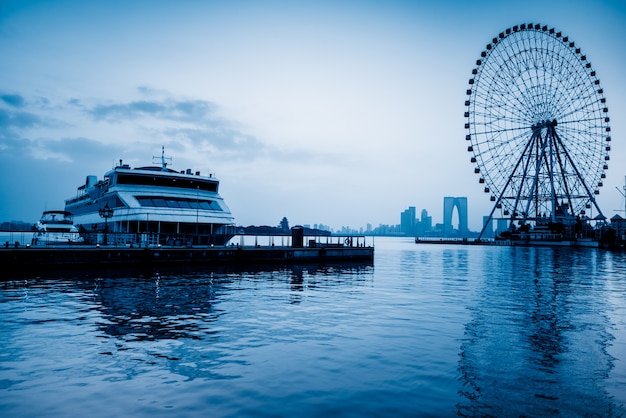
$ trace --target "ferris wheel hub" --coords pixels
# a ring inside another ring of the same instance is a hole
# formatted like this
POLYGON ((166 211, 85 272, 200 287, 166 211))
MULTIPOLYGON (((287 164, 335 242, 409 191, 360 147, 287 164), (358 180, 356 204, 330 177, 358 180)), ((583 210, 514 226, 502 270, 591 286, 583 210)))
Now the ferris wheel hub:
POLYGON ((535 124, 531 126, 532 131, 537 131, 543 128, 555 127, 559 124, 558 123, 556 119, 552 119, 554 120, 544 120, 535 124))

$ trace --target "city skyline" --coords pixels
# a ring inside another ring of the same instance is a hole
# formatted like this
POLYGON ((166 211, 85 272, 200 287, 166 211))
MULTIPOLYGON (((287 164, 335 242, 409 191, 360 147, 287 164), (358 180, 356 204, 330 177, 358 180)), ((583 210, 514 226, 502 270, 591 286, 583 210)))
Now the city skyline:
MULTIPOLYGON (((284 216, 274 224, 250 224, 246 225, 240 224, 235 224, 238 227, 261 226, 280 227, 284 229, 285 225, 294 226, 299 225, 316 229, 325 230, 339 233, 349 231, 361 233, 366 233, 371 232, 377 229, 384 231, 383 235, 388 234, 395 235, 402 233, 409 235, 419 235, 423 232, 431 232, 439 229, 443 233, 448 233, 451 231, 445 231, 444 221, 445 203, 445 196, 442 205, 442 222, 433 224, 433 218, 425 207, 420 210, 420 218, 412 219, 424 223, 421 228, 414 231, 409 231, 403 230, 403 216, 406 212, 410 213, 411 208, 413 209, 412 216, 416 214, 416 206, 411 206, 400 213, 400 222, 393 224, 386 224, 374 221, 370 222, 365 225, 342 225, 335 227, 322 222, 314 223, 305 222, 305 223, 292 224, 289 220, 289 216, 284 216)), ((7 225, 11 223, 27 225, 37 221, 29 222, 28 220, 20 219, 4 220, 0 219, 0 224, 7 225)), ((460 214, 456 211, 452 218, 458 219, 460 214)), ((480 232, 470 230, 468 232, 480 232)))
MULTIPOLYGON (((337 231, 349 229, 352 230, 367 230, 367 225, 369 225, 371 229, 382 226, 389 227, 401 227, 402 222, 395 224, 384 224, 376 221, 368 222, 366 226, 360 225, 341 225, 335 227, 322 222, 308 222, 293 224, 289 221, 289 216, 283 216, 274 223, 264 224, 249 224, 245 225, 236 223, 236 226, 240 227, 257 226, 268 226, 272 227, 276 226, 284 228, 285 224, 292 226, 301 225, 301 226, 310 227, 317 229, 332 231, 337 231)), ((29 220, 21 219, 0 219, 0 224, 8 224, 13 223, 18 224, 29 225, 35 223, 37 220, 30 222, 29 220)), ((422 216, 428 216, 428 212, 427 209, 422 209, 421 212, 422 216)), ((430 220, 432 223, 432 217, 428 217, 430 220)))

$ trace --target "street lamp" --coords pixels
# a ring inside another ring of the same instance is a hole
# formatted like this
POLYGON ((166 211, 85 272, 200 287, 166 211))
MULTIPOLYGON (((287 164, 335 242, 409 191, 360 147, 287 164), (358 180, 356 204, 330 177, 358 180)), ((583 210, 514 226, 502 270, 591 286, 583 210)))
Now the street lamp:
POLYGON ((106 203, 105 207, 99 209, 99 215, 100 217, 105 219, 104 241, 104 245, 108 245, 107 235, 108 231, 108 219, 112 217, 113 215, 113 209, 111 209, 106 203))

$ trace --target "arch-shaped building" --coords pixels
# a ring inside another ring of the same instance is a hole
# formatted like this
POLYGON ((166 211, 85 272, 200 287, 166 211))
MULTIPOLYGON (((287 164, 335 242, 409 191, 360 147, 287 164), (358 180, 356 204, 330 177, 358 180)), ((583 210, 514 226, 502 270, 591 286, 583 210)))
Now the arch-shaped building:
POLYGON ((466 237, 469 231, 468 224, 467 197, 444 197, 444 233, 447 235, 453 233, 454 229, 452 223, 452 217, 454 209, 457 209, 459 220, 458 231, 461 236, 466 237))

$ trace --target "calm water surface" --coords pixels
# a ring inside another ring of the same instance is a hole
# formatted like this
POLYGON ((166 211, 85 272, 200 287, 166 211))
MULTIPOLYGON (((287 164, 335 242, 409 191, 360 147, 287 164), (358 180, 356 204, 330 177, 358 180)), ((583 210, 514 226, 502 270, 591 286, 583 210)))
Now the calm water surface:
POLYGON ((0 417, 231 416, 522 416, 626 416, 626 255, 589 249, 485 247, 415 244, 409 239, 376 239, 375 265, 306 266, 245 271, 167 271, 125 274, 71 274, 52 279, 37 278, 0 282, 0 417))

